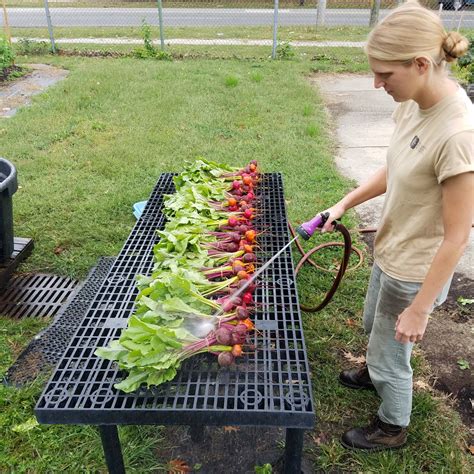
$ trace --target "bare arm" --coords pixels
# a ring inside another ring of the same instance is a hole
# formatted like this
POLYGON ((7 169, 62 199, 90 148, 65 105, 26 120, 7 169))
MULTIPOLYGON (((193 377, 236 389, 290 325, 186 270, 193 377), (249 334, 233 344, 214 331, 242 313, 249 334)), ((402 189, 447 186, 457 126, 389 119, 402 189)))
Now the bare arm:
POLYGON ((380 195, 384 194, 386 191, 386 165, 380 169, 370 178, 364 183, 346 195, 346 196, 333 206, 325 211, 330 213, 329 217, 321 232, 323 232, 332 230, 331 222, 341 217, 349 209, 380 195))
POLYGON ((414 342, 422 339, 427 323, 429 314, 436 298, 452 274, 460 258, 468 243, 474 211, 474 173, 464 173, 448 179, 442 183, 442 193, 444 236, 442 243, 435 255, 427 275, 419 292, 411 304, 399 317, 397 323, 396 339, 400 342, 414 342))

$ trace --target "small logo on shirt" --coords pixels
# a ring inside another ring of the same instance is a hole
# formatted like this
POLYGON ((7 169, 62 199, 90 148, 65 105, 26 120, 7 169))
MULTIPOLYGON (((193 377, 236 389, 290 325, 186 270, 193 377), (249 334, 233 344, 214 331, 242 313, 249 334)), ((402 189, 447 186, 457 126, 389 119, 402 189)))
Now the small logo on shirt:
POLYGON ((420 140, 418 136, 415 135, 412 140, 410 144, 410 148, 413 149, 415 149, 418 144, 420 140))

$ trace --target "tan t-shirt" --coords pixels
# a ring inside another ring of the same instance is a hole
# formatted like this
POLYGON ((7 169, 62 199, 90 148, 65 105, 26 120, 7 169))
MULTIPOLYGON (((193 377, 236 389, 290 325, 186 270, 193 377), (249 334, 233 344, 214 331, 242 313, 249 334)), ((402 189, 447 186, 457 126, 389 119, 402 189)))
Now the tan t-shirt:
MULTIPOLYGON (((415 101, 410 100, 402 103, 398 106, 393 115, 396 125, 387 154, 387 190, 379 229, 376 237, 374 254, 376 262, 383 271, 394 278, 404 281, 422 282, 443 239, 442 200, 441 184, 445 179, 462 173, 474 171, 474 107, 464 90, 460 88, 457 93, 447 97, 429 109, 421 110, 415 101)), ((473 195, 465 198, 472 199, 473 195)))

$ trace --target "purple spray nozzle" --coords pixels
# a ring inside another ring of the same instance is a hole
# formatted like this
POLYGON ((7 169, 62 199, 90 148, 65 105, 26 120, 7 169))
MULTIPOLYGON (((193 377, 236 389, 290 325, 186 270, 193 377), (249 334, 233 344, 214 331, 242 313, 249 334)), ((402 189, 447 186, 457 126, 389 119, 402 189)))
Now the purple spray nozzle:
POLYGON ((305 240, 309 240, 315 232, 317 228, 321 228, 325 223, 329 217, 329 213, 325 212, 317 215, 312 219, 302 224, 296 228, 296 232, 305 240))

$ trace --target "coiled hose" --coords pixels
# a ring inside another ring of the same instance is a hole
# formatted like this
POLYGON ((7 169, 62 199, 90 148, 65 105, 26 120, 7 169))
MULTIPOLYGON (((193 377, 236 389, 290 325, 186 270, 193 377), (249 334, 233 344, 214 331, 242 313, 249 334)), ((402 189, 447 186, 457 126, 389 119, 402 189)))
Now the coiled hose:
MULTIPOLYGON (((352 240, 349 232, 343 224, 338 223, 333 227, 343 235, 344 243, 333 241, 318 245, 309 251, 305 252, 298 239, 294 242, 302 256, 295 269, 296 276, 305 263, 307 263, 320 270, 327 272, 333 272, 333 271, 317 265, 310 257, 319 250, 329 247, 344 247, 343 255, 341 261, 337 274, 332 286, 321 303, 315 307, 311 307, 301 304, 300 307, 304 312, 316 312, 321 310, 329 303, 336 291, 346 271, 354 270, 361 266, 364 260, 363 253, 357 248, 352 245, 352 240), (359 259, 355 266, 347 268, 350 256, 353 251, 359 259)), ((360 228, 355 230, 360 233, 373 233, 377 231, 377 228, 360 228)), ((292 236, 296 236, 295 230, 290 223, 288 223, 289 229, 292 236)), ((473 223, 470 228, 474 228, 473 223)))
MULTIPOLYGON (((336 276, 332 286, 321 303, 314 307, 307 306, 300 303, 300 308, 306 312, 317 312, 324 308, 330 301, 337 290, 346 270, 354 270, 361 266, 364 260, 363 253, 357 248, 352 246, 352 240, 349 232, 345 226, 340 223, 336 223, 334 227, 336 231, 342 233, 344 243, 334 241, 321 244, 313 248, 306 253, 298 239, 294 242, 302 256, 295 268, 295 274, 297 275, 303 265, 307 263, 320 270, 327 272, 332 272, 332 271, 318 265, 309 257, 324 248, 333 247, 343 247, 343 253, 340 265, 336 276), (355 266, 347 268, 352 251, 358 256, 359 260, 355 266)), ((362 233, 375 232, 377 229, 370 228, 366 229, 357 229, 362 233)), ((290 223, 288 223, 289 229, 292 236, 296 236, 295 230, 290 223)))

